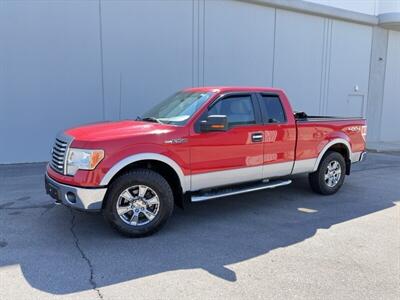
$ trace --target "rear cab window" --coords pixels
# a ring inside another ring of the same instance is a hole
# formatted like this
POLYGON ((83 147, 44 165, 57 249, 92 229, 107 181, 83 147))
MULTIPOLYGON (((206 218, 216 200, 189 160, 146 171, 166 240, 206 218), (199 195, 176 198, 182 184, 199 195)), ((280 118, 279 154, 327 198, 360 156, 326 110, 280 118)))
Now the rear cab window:
POLYGON ((264 124, 286 123, 287 120, 284 108, 283 107, 282 103, 278 95, 271 95, 261 94, 259 98, 260 100, 260 104, 263 117, 263 120, 264 124))

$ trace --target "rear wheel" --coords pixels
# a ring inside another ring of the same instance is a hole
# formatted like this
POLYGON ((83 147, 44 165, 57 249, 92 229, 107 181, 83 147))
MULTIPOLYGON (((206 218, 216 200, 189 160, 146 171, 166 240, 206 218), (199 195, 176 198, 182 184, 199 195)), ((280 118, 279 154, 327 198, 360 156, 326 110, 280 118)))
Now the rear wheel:
POLYGON ((324 195, 328 195, 336 193, 340 189, 343 184, 345 176, 345 170, 346 166, 344 157, 340 153, 336 152, 329 151, 325 155, 321 161, 317 171, 309 174, 309 180, 311 188, 316 192, 324 195))
POLYGON ((119 177, 113 182, 107 195, 104 211, 104 215, 111 225, 121 233, 130 237, 143 237, 154 233, 160 229, 165 223, 172 213, 174 205, 173 194, 168 182, 159 174, 153 171, 145 169, 138 169, 125 174, 119 177))

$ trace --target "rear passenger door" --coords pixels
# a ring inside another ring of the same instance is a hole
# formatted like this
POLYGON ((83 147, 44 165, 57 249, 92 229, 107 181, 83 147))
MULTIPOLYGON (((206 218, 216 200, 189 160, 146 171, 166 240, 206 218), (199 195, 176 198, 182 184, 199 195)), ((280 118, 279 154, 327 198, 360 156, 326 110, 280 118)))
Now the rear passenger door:
POLYGON ((228 120, 229 128, 227 131, 215 132, 201 132, 198 125, 194 134, 190 137, 191 167, 192 174, 191 179, 192 189, 195 190, 216 186, 255 180, 262 178, 263 156, 263 136, 262 138, 263 126, 258 103, 257 96, 251 93, 236 93, 223 96, 210 105, 196 123, 197 124, 204 120, 210 115, 226 115, 228 120))
POLYGON ((291 118, 286 117, 285 109, 278 94, 267 94, 259 93, 257 95, 262 114, 264 139, 263 162, 263 177, 268 178, 278 176, 284 176, 290 174, 292 170, 294 161, 296 138, 296 127, 291 118))

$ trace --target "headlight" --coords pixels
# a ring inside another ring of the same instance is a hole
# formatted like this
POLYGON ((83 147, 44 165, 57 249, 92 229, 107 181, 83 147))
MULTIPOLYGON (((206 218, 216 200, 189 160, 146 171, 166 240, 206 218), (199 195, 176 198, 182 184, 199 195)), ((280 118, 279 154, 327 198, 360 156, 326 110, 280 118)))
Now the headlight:
POLYGON ((86 170, 94 170, 104 157, 104 150, 94 150, 82 149, 70 148, 68 152, 67 165, 67 175, 74 175, 79 169, 86 170))

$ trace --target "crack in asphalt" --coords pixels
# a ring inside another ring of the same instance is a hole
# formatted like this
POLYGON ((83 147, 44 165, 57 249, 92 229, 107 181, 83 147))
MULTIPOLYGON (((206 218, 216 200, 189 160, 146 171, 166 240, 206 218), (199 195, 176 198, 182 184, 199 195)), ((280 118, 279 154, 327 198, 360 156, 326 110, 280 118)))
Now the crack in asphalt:
POLYGON ((53 205, 46 208, 45 209, 40 215, 40 217, 41 217, 47 213, 53 208, 57 205, 55 205, 53 203, 53 205))
POLYGON ((85 260, 89 268, 90 272, 90 276, 89 281, 92 288, 97 294, 100 299, 105 299, 97 286, 97 285, 94 279, 94 271, 93 266, 90 260, 85 253, 81 247, 79 241, 79 239, 74 229, 76 223, 75 222, 75 215, 71 209, 70 210, 72 217, 70 230, 73 236, 74 240, 75 246, 78 250, 80 253, 83 260, 85 260))

